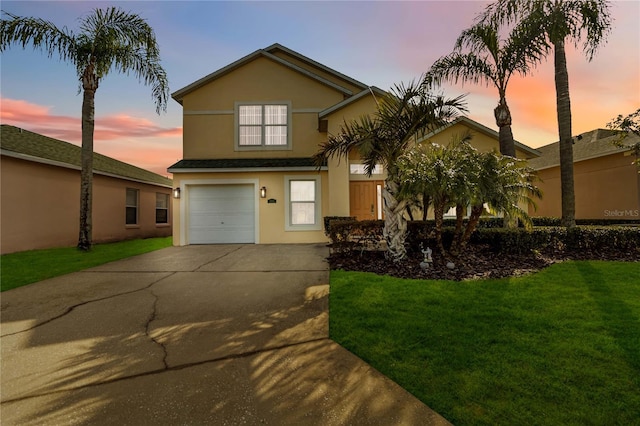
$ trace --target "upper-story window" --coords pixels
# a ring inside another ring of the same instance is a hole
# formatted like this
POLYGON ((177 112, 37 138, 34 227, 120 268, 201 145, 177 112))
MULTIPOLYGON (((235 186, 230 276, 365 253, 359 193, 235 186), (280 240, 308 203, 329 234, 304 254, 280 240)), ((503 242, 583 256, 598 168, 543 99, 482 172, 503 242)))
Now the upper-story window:
POLYGON ((236 106, 236 120, 237 124, 236 139, 236 148, 239 150, 272 149, 290 149, 291 131, 290 127, 291 119, 291 109, 289 103, 245 104, 238 103, 236 106))

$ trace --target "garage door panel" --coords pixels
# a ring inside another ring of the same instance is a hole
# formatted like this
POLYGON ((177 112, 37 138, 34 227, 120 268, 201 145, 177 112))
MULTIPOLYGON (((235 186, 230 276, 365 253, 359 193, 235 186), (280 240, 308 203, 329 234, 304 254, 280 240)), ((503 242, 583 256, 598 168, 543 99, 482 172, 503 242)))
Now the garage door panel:
POLYGON ((189 192, 189 244, 246 243, 255 243, 255 194, 253 185, 210 185, 194 187, 189 192))

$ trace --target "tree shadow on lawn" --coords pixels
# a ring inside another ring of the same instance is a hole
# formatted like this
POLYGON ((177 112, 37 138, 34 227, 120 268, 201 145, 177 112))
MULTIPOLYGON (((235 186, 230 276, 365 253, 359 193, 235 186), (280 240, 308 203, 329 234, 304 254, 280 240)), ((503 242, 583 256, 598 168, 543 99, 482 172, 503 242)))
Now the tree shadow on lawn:
MULTIPOLYGON (((599 269, 593 267, 590 262, 577 262, 576 267, 582 276, 600 312, 608 334, 613 337, 618 347, 624 351, 626 360, 637 372, 635 381, 640 385, 640 348, 640 319, 631 307, 632 299, 625 297, 625 288, 612 288, 607 277, 603 276, 599 269)), ((632 276, 627 277, 629 284, 640 282, 640 267, 639 272, 632 276)), ((640 301, 635 300, 635 311, 640 312, 640 301)))

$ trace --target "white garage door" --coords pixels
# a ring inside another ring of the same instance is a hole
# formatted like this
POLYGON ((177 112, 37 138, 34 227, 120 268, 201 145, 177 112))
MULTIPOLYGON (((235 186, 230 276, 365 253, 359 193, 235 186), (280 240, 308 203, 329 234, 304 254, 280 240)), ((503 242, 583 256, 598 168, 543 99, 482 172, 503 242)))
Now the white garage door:
POLYGON ((189 227, 188 232, 190 244, 255 243, 255 237, 255 193, 253 185, 207 185, 205 186, 192 186, 189 190, 189 227))

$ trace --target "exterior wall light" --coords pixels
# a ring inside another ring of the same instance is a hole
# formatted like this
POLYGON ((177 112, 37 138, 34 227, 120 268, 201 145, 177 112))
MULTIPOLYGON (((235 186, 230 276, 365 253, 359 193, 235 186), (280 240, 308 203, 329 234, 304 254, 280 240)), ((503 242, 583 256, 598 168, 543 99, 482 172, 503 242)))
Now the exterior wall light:
POLYGON ((260 197, 262 198, 266 198, 266 196, 267 190, 265 186, 264 186, 260 188, 260 197))
POLYGON ((175 199, 180 199, 181 189, 178 187, 173 190, 173 195, 175 199))

